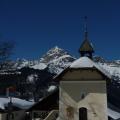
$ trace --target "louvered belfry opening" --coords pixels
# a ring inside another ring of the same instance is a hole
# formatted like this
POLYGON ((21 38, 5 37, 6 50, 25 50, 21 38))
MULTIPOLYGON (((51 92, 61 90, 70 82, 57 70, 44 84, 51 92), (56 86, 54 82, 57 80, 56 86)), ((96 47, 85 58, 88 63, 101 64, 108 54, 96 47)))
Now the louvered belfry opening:
POLYGON ((88 120, 87 117, 87 108, 81 107, 83 108, 79 108, 79 120, 88 120))

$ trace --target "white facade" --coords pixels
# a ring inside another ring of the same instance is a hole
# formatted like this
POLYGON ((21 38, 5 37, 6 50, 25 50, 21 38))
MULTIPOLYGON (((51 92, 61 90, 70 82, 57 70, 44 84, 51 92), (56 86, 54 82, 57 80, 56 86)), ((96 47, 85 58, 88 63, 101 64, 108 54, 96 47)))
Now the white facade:
POLYGON ((60 114, 59 112, 60 120, 80 120, 79 117, 79 109, 83 107, 87 109, 87 116, 88 120, 107 120, 107 107, 106 90, 106 85, 105 81, 86 81, 61 81, 60 86, 60 97, 59 106, 60 114), (69 108, 71 108, 70 115, 69 117, 69 113, 67 113, 69 108))

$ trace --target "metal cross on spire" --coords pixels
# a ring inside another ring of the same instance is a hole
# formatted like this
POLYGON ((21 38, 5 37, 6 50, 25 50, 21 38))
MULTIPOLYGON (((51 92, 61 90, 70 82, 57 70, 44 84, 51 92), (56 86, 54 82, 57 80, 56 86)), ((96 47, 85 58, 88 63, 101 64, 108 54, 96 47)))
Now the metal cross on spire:
POLYGON ((85 31, 85 40, 89 39, 88 38, 88 34, 87 21, 87 16, 84 17, 85 23, 85 27, 84 25, 85 29, 84 27, 85 31))

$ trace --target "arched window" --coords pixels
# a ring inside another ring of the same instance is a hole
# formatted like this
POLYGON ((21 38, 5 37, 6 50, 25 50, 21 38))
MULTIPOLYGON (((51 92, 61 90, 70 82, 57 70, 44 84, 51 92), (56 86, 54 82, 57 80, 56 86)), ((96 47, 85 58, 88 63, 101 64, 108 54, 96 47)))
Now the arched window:
POLYGON ((83 107, 81 108, 79 108, 79 120, 88 120, 87 117, 87 109, 83 107))

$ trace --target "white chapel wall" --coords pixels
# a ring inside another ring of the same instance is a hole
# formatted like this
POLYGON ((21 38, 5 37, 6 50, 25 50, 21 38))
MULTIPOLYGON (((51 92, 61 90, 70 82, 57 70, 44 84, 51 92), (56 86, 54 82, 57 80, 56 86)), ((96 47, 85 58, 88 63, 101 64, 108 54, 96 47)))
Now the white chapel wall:
POLYGON ((61 81, 60 84, 60 99, 59 103, 60 111, 60 120, 69 120, 69 116, 70 118, 70 120, 79 120, 79 108, 83 107, 87 108, 88 114, 88 120, 107 120, 107 105, 106 88, 106 82, 101 80, 102 81, 61 81), (82 94, 84 94, 84 98, 81 98, 82 94))

